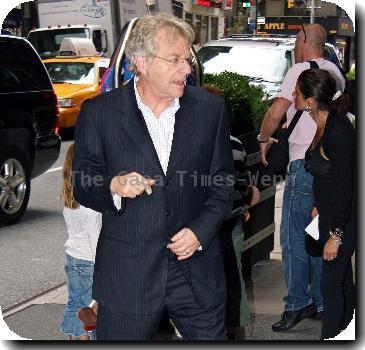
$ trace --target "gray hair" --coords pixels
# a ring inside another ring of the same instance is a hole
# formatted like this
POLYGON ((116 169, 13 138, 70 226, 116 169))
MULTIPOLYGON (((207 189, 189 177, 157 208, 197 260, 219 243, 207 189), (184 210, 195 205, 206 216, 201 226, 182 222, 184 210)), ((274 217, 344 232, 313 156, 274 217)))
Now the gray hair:
POLYGON ((195 37, 194 29, 187 23, 172 15, 164 13, 159 13, 155 15, 146 15, 140 18, 133 29, 130 37, 126 45, 126 55, 129 61, 129 70, 138 75, 137 69, 133 61, 133 57, 138 56, 147 57, 153 57, 156 49, 154 39, 158 32, 165 29, 170 38, 174 40, 181 38, 185 40, 190 45, 192 45, 195 37))

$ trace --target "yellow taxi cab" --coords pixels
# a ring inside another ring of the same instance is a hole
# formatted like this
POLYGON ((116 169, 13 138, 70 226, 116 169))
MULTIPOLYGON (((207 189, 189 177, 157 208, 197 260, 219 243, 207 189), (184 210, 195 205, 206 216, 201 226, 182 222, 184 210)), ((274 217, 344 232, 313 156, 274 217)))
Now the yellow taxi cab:
POLYGON ((81 108, 84 102, 93 98, 98 94, 99 86, 102 76, 109 65, 110 59, 99 56, 91 39, 79 38, 64 38, 60 47, 60 51, 55 58, 49 59, 43 61, 49 74, 52 83, 58 99, 58 103, 60 118, 60 128, 69 128, 75 126, 81 108))

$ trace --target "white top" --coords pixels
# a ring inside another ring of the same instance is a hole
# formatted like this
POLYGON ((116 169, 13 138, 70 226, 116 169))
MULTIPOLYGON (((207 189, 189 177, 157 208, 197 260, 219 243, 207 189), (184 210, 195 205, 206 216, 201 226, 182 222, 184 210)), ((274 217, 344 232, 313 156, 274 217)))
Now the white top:
MULTIPOLYGON (((175 98, 170 106, 163 111, 159 117, 154 114, 150 107, 144 104, 138 92, 136 84, 138 78, 134 77, 134 89, 138 107, 142 113, 150 135, 164 173, 166 175, 170 155, 173 138, 175 119, 175 115, 179 108, 180 108, 179 99, 175 98)), ((112 198, 117 209, 120 210, 121 206, 121 197, 115 194, 112 198)))
MULTIPOLYGON (((305 158, 305 153, 312 141, 316 133, 317 125, 307 111, 304 111, 292 133, 289 138, 289 153, 290 161, 292 161, 305 158)), ((292 102, 292 104, 287 111, 287 121, 289 125, 296 112, 293 93, 295 89, 296 83, 299 76, 303 71, 310 68, 310 62, 304 62, 302 63, 298 63, 294 65, 289 69, 279 90, 275 97, 283 97, 292 102)), ((318 63, 319 69, 324 69, 330 72, 333 77, 336 81, 336 89, 339 90, 344 91, 345 85, 345 80, 340 71, 335 64, 323 58, 313 60, 318 63)))
POLYGON ((95 255, 97 243, 101 228, 102 222, 102 215, 99 213, 89 208, 84 207, 81 205, 76 209, 64 208, 63 213, 65 220, 69 237, 65 244, 66 252, 69 255, 75 258, 90 261, 95 261, 95 255))
POLYGON ((178 98, 176 98, 172 101, 171 105, 164 110, 159 117, 154 114, 150 107, 144 104, 138 92, 136 85, 137 81, 135 77, 134 82, 134 89, 138 107, 142 113, 152 140, 161 165, 165 175, 166 175, 169 160, 173 137, 175 121, 175 115, 180 107, 178 98))

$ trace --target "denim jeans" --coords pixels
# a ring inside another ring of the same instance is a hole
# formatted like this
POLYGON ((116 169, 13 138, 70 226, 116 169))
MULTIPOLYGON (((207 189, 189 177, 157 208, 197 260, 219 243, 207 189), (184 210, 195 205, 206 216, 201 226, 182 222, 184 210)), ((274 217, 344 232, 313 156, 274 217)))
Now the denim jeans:
MULTIPOLYGON (((68 299, 65 308, 63 320, 61 326, 61 331, 65 334, 75 336, 80 336, 85 333, 82 322, 77 319, 77 313, 80 308, 83 307, 89 306, 92 300, 92 288, 94 264, 92 261, 77 259, 67 254, 66 253, 65 271, 67 275, 67 279, 68 299)), ((91 339, 93 339, 93 335, 91 335, 91 339)))
POLYGON ((313 178, 304 168, 305 160, 296 160, 290 163, 286 179, 284 194, 283 198, 282 217, 280 229, 280 239, 285 279, 288 291, 288 295, 283 298, 285 311, 291 311, 300 309, 314 302, 317 307, 317 311, 323 311, 323 301, 320 289, 320 284, 322 264, 322 257, 311 257, 307 252, 305 248, 305 228, 311 221, 311 213, 314 203, 312 187, 313 178))

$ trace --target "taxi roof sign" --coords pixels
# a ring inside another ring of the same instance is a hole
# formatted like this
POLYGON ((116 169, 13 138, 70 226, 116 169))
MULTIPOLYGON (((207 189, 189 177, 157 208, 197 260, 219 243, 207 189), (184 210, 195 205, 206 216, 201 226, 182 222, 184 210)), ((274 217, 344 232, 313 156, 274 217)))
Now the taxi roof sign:
POLYGON ((62 40, 58 54, 57 52, 57 57, 67 58, 68 57, 72 58, 83 57, 98 56, 95 46, 91 39, 85 38, 71 38, 73 37, 67 38, 67 37, 62 40))

